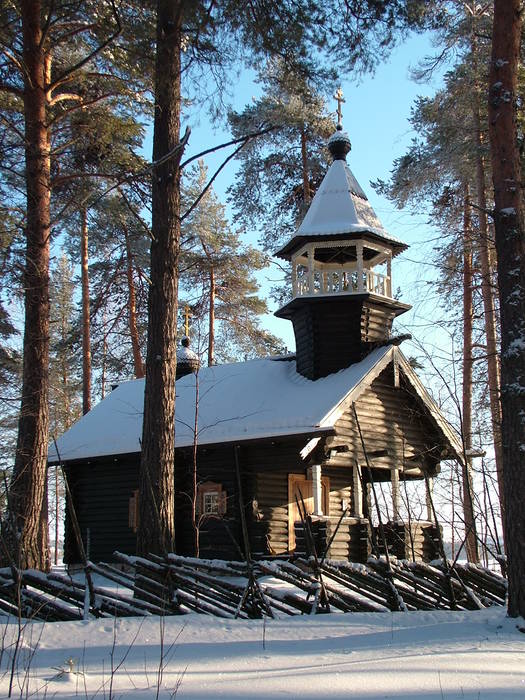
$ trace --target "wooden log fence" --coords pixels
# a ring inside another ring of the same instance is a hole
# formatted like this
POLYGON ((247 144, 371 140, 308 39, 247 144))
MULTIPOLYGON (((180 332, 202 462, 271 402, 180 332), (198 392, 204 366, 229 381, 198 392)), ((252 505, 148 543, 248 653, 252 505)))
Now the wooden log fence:
POLYGON ((0 616, 18 616, 37 620, 62 621, 110 617, 161 615, 179 615, 194 612, 225 618, 248 618, 334 612, 382 612, 400 610, 472 610, 505 604, 507 582, 501 575, 476 565, 436 562, 429 564, 371 557, 366 564, 301 557, 289 559, 281 558, 247 563, 197 559, 170 554, 166 557, 137 557, 114 553, 119 565, 87 562, 85 571, 73 576, 60 572, 45 574, 32 570, 21 571, 12 567, 0 569, 0 616))

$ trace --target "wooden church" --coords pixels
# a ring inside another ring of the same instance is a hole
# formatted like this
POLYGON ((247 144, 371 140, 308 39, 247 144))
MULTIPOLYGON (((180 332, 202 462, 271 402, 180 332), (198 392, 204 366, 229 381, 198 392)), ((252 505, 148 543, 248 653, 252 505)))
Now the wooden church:
MULTIPOLYGON (((392 321, 410 308, 392 297, 392 259, 408 247, 385 231, 345 160, 352 145, 340 122, 328 145, 333 161, 296 235, 276 254, 292 264, 292 300, 275 314, 292 322, 296 341, 296 354, 198 369, 198 360, 186 343, 179 349, 176 388, 176 548, 180 554, 193 554, 193 534, 190 512, 194 444, 197 448, 197 506, 200 524, 200 557, 233 559, 242 557, 242 506, 253 556, 260 557, 291 554, 304 548, 297 498, 303 499, 321 550, 330 540, 329 557, 364 562, 374 541, 372 493, 375 484, 390 482, 390 521, 386 528, 392 553, 401 557, 432 558, 436 552, 429 491, 443 459, 461 460, 461 447, 456 436, 399 348, 400 339, 392 335, 392 321), (419 509, 408 524, 400 519, 400 509, 403 481, 419 480, 428 511, 419 509)), ((70 506, 74 506, 85 548, 90 559, 110 561, 114 551, 135 552, 144 379, 122 383, 69 430, 50 448, 49 463, 63 463, 71 491, 65 530, 65 560, 69 565, 81 561, 72 526, 70 506)))

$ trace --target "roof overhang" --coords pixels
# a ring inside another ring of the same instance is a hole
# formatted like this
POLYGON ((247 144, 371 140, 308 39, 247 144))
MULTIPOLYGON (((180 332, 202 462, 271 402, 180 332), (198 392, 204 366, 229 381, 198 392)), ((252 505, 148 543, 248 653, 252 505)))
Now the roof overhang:
POLYGON ((302 235, 298 233, 280 249, 274 253, 275 256, 289 261, 293 253, 306 243, 312 243, 326 241, 328 237, 332 241, 354 241, 361 240, 373 243, 378 241, 392 249, 392 255, 395 256, 408 249, 408 245, 384 235, 381 231, 372 229, 362 226, 355 226, 348 230, 340 231, 315 235, 302 235))
POLYGON ((380 296, 369 292, 361 293, 344 292, 336 294, 326 294, 304 295, 296 297, 273 313, 276 317, 291 320, 296 310, 305 304, 320 303, 324 302, 328 300, 332 303, 341 303, 348 302, 348 300, 375 303, 379 303, 384 307, 391 309, 396 317, 411 309, 411 305, 406 304, 397 300, 387 297, 380 296))
MULTIPOLYGON (((204 450, 213 447, 229 447, 256 444, 269 444, 285 440, 290 441, 296 440, 304 443, 308 446, 312 445, 312 449, 321 439, 335 434, 335 428, 331 426, 306 427, 304 431, 286 432, 276 432, 249 438, 240 437, 218 442, 212 442, 198 441, 197 450, 204 450)), ((62 464, 69 466, 90 463, 103 463, 109 460, 120 461, 139 458, 141 452, 129 452, 94 456, 88 458, 84 457, 72 459, 48 459, 48 466, 54 466, 62 464)), ((175 447, 175 453, 193 448, 191 444, 186 444, 175 447)), ((306 450, 305 457, 309 454, 310 450, 306 450)))

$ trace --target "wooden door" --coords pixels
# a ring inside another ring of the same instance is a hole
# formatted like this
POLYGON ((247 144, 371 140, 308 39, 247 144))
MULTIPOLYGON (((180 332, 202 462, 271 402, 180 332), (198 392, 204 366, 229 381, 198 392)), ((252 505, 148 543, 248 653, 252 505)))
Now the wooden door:
MULTIPOLYGON (((314 510, 313 487, 313 482, 307 479, 304 474, 289 474, 288 481, 288 541, 289 551, 295 550, 295 536, 294 523, 300 521, 301 519, 297 505, 297 501, 301 502, 302 497, 307 514, 312 514, 314 510)), ((322 494, 323 514, 328 515, 329 493, 329 479, 326 477, 322 477, 322 494)))

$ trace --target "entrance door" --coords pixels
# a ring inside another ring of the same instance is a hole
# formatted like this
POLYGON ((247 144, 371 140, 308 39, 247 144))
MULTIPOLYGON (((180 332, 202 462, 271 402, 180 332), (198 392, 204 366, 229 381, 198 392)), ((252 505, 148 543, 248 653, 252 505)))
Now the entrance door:
MULTIPOLYGON (((307 479, 304 474, 289 474, 288 481, 288 492, 289 496, 288 507, 288 539, 289 551, 295 550, 295 536, 294 523, 301 520, 300 514, 297 505, 297 500, 301 505, 301 495, 302 497, 307 514, 312 514, 314 510, 313 487, 313 482, 307 479)), ((323 514, 328 516, 329 510, 329 481, 328 477, 322 477, 322 500, 323 514)))

